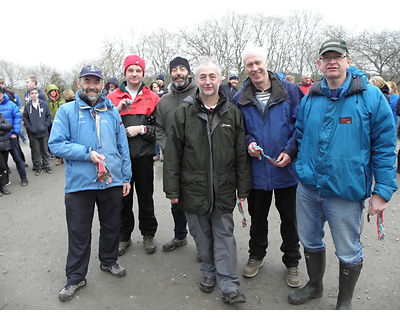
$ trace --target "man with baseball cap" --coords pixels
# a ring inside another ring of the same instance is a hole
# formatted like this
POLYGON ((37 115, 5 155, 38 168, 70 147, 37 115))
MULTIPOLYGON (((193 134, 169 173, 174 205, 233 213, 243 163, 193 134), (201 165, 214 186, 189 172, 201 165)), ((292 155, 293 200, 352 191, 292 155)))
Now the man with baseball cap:
POLYGON ((317 65, 324 77, 316 83, 302 100, 298 111, 296 124, 298 147, 298 153, 295 165, 299 182, 297 190, 297 222, 299 237, 304 249, 306 264, 309 280, 305 286, 290 293, 288 299, 290 304, 302 304, 313 298, 321 297, 323 292, 323 279, 326 261, 326 248, 323 240, 324 234, 324 223, 328 222, 335 247, 335 253, 339 260, 339 290, 336 309, 351 309, 351 303, 355 287, 363 265, 363 255, 360 243, 360 233, 365 199, 369 198, 367 211, 369 216, 382 215, 393 193, 397 190, 395 160, 396 132, 391 109, 387 101, 378 88, 369 84, 366 75, 351 65, 351 60, 346 42, 341 39, 328 39, 320 47, 317 65))
POLYGON ((85 285, 91 250, 91 230, 95 204, 97 206, 100 224, 99 255, 101 271, 109 272, 116 277, 123 277, 126 273, 124 268, 117 263, 118 255, 120 216, 122 198, 130 192, 131 169, 128 144, 126 134, 120 115, 109 99, 106 99, 102 93, 104 82, 101 70, 94 66, 87 66, 82 69, 77 83, 79 90, 76 94, 76 100, 61 105, 56 114, 50 135, 49 146, 52 153, 56 156, 64 159, 66 175, 65 194, 66 217, 68 228, 68 253, 66 267, 67 284, 59 291, 59 299, 63 302, 71 299, 77 290, 85 285))
POLYGON ((156 108, 157 104, 160 99, 158 95, 152 91, 143 83, 143 79, 145 72, 145 61, 137 55, 131 55, 126 57, 124 64, 124 73, 126 80, 122 82, 118 88, 107 96, 117 108, 120 113, 128 139, 132 169, 131 191, 127 197, 124 197, 121 213, 120 242, 118 253, 122 255, 132 243, 131 236, 134 228, 133 201, 133 187, 135 187, 138 203, 138 211, 139 229, 143 238, 144 247, 146 252, 150 254, 155 252, 157 248, 154 239, 158 224, 154 211, 154 202, 153 198, 154 188, 154 162, 153 157, 156 153, 155 143, 156 139, 155 132, 155 122, 156 108))

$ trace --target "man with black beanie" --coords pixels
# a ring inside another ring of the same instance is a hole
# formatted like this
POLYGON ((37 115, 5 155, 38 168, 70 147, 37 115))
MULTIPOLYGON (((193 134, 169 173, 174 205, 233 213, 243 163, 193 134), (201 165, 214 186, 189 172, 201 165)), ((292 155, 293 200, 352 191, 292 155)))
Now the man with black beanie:
MULTIPOLYGON (((170 63, 170 73, 172 80, 170 92, 162 97, 157 106, 156 117, 156 136, 157 144, 161 147, 164 154, 168 134, 168 130, 171 126, 173 115, 177 108, 187 96, 190 96, 195 94, 197 87, 196 83, 191 76, 191 72, 188 60, 181 57, 175 57, 170 63)), ((178 207, 176 203, 171 205, 171 210, 174 220, 174 236, 172 240, 163 245, 163 251, 170 251, 187 244, 187 223, 185 215, 178 207)))

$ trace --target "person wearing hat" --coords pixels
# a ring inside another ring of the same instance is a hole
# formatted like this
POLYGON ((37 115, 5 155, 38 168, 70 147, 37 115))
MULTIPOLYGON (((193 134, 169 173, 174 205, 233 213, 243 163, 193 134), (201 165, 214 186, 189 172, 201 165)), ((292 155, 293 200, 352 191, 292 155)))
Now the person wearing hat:
POLYGON ((157 230, 158 224, 157 220, 155 216, 153 195, 154 191, 154 157, 156 153, 155 141, 156 143, 155 127, 156 107, 160 97, 152 91, 143 83, 143 79, 145 72, 145 61, 137 55, 131 55, 126 57, 124 64, 124 73, 126 80, 121 83, 120 87, 107 96, 117 108, 122 118, 128 139, 132 169, 131 191, 128 196, 124 197, 121 212, 120 243, 119 248, 119 255, 124 254, 129 246, 132 244, 131 237, 135 224, 133 212, 133 191, 135 186, 138 203, 138 211, 139 229, 143 237, 143 241, 145 252, 150 254, 155 253, 157 249, 154 237, 157 230))
POLYGON ((297 190, 297 223, 300 240, 303 246, 309 280, 305 286, 290 293, 287 300, 292 304, 302 304, 313 298, 320 298, 323 293, 323 279, 326 261, 326 247, 323 241, 324 233, 324 223, 328 223, 335 247, 335 253, 339 261, 339 292, 335 309, 351 309, 353 293, 363 265, 363 255, 360 240, 360 232, 364 220, 363 213, 365 199, 369 198, 366 212, 370 216, 381 214, 387 207, 387 203, 397 189, 395 164, 396 132, 392 112, 387 101, 378 88, 368 83, 368 79, 365 74, 353 66, 346 42, 342 39, 329 39, 321 44, 317 66, 325 76, 316 83, 302 100, 298 111, 296 124, 298 147, 297 161, 295 165, 299 183, 297 190))
POLYGON ((97 209, 100 223, 99 252, 100 270, 111 273, 114 277, 123 277, 126 273, 125 269, 117 263, 118 255, 120 217, 122 198, 130 192, 131 168, 128 144, 125 129, 118 111, 111 102, 102 93, 104 86, 102 71, 93 65, 82 68, 77 84, 79 89, 76 95, 76 99, 60 106, 54 119, 49 141, 50 150, 56 156, 64 159, 65 169, 65 197, 66 217, 68 229, 68 253, 66 267, 67 284, 59 292, 59 300, 64 301, 70 300, 78 289, 85 286, 91 250, 91 231, 95 205, 97 209))
MULTIPOLYGON (((163 155, 165 151, 167 139, 173 118, 174 112, 186 97, 194 95, 197 89, 197 85, 191 75, 191 71, 189 63, 187 59, 180 57, 176 57, 170 61, 170 73, 172 81, 169 93, 160 100, 157 106, 156 124, 157 122, 156 132, 157 144, 161 147, 163 155)), ((174 237, 168 242, 163 245, 163 251, 170 251, 187 244, 187 221, 184 213, 177 205, 172 203, 171 206, 171 211, 174 222, 174 237)))
POLYGON ((156 81, 159 85, 163 94, 167 94, 169 91, 168 87, 165 84, 165 80, 164 75, 160 74, 159 74, 156 79, 156 81))
POLYGON ((227 84, 221 84, 220 89, 221 92, 231 100, 232 100, 233 96, 238 92, 238 86, 239 80, 238 76, 234 75, 231 75, 227 84))

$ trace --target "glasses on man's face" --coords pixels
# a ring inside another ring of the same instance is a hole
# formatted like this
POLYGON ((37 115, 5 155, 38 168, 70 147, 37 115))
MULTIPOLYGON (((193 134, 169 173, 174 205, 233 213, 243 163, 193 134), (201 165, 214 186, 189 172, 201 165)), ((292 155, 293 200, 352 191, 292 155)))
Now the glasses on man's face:
POLYGON ((324 62, 330 62, 333 58, 333 60, 338 61, 342 60, 348 57, 347 55, 340 55, 336 56, 330 56, 320 57, 320 60, 324 62))

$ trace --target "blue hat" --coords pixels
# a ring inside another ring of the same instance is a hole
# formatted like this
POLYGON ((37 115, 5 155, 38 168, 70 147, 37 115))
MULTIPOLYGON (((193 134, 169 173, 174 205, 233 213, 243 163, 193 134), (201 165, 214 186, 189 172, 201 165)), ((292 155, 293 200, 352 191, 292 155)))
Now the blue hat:
POLYGON ((103 79, 102 71, 98 68, 95 66, 91 65, 83 68, 82 69, 80 73, 80 78, 86 76, 90 75, 98 77, 102 79, 103 79))
POLYGON ((160 80, 159 79, 163 81, 164 81, 164 76, 161 74, 157 76, 156 80, 160 80))

